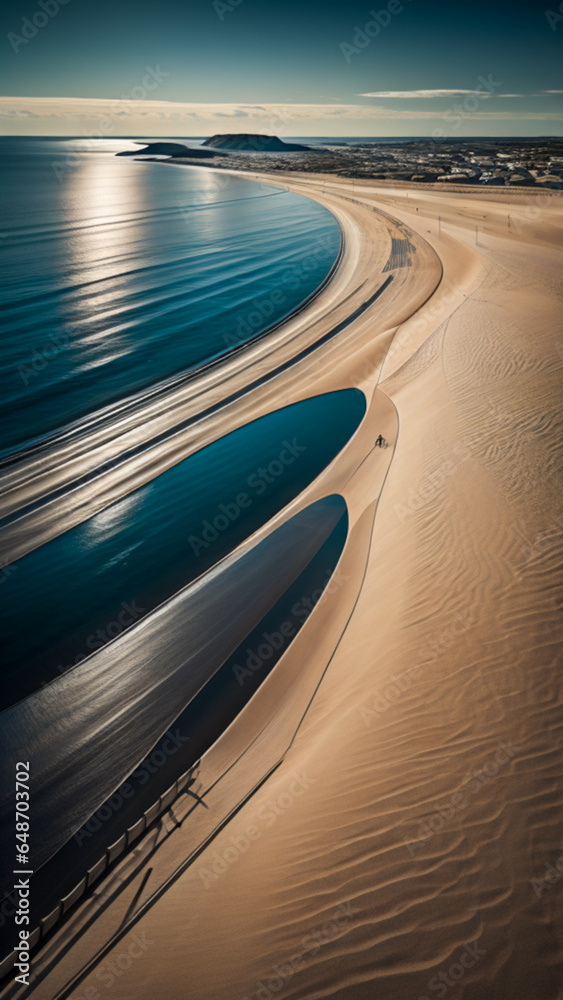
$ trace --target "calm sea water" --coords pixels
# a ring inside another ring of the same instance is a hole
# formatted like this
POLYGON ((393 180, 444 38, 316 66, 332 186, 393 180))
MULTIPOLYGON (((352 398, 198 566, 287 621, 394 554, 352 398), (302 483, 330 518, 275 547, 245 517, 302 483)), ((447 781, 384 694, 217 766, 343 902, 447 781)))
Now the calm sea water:
MULTIPOLYGON (((332 494, 301 510, 234 563, 223 565, 168 607, 167 618, 130 647, 127 635, 101 654, 38 692, 32 702, 23 702, 3 715, 0 730, 0 751, 7 760, 19 755, 22 742, 33 759, 34 818, 43 835, 35 842, 31 900, 32 927, 64 897, 117 839, 208 749, 235 718, 300 631, 332 575, 348 534, 347 506, 342 498, 332 494), (226 629, 222 606, 228 599, 233 619, 226 629), (112 797, 125 778, 131 794, 112 797)), ((0 791, 0 859, 0 893, 13 885, 13 872, 7 861, 12 843, 13 789, 6 781, 0 791)), ((0 927, 0 949, 13 946, 12 926, 0 927)))
POLYGON ((314 292, 332 266, 340 250, 340 230, 334 217, 318 204, 288 191, 199 168, 167 166, 114 156, 117 151, 136 147, 129 140, 65 141, 0 138, 0 200, 3 222, 0 257, 3 279, 0 300, 4 320, 0 356, 0 433, 3 451, 10 451, 115 401, 222 354, 283 318, 314 292))
POLYGON ((19 700, 109 642, 126 627, 138 621, 225 556, 301 492, 337 454, 359 426, 366 409, 365 397, 358 389, 347 389, 317 396, 273 412, 230 433, 169 469, 152 481, 19 560, 3 596, 0 619, 3 641, 4 692, 0 697, 0 709, 19 700), (33 608, 33 629, 27 626, 33 608))

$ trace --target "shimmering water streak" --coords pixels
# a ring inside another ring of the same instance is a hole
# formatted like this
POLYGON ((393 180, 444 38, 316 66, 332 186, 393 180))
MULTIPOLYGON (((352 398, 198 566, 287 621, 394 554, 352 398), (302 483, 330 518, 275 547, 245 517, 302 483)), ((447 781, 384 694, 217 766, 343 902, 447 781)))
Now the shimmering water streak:
POLYGON ((338 255, 342 235, 334 217, 317 203, 284 190, 200 168, 181 168, 114 157, 129 143, 106 139, 98 143, 0 139, 0 202, 3 218, 0 264, 4 278, 0 298, 4 321, 0 350, 0 447, 8 451, 156 382, 218 356, 248 340, 295 309, 322 282, 338 255))

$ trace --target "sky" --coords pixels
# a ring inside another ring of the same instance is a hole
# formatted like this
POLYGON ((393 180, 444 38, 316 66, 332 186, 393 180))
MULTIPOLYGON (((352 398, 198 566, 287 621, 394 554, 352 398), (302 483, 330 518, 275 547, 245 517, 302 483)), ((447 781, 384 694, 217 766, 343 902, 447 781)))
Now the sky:
POLYGON ((563 135, 563 18, 558 2, 502 2, 475 0, 472 5, 412 0, 318 2, 311 0, 58 0, 5 0, 1 14, 3 57, 0 63, 0 133, 9 135, 202 136, 220 132, 263 132, 283 136, 503 136, 563 135))

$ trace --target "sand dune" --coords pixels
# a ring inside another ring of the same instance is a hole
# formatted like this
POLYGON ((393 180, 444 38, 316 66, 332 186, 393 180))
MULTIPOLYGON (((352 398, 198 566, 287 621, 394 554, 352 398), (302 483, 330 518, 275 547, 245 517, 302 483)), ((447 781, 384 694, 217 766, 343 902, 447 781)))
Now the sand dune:
MULTIPOLYGON (((303 499, 340 492, 348 504, 353 531, 341 561, 342 587, 315 608, 310 621, 237 721, 201 762, 210 815, 182 824, 151 857, 151 881, 142 888, 144 844, 122 868, 123 892, 114 894, 101 917, 86 928, 86 908, 65 928, 41 957, 35 997, 104 995, 108 975, 120 1000, 166 995, 175 1000, 270 1000, 271 996, 352 1000, 445 996, 476 1000, 555 1000, 563 995, 563 937, 559 920, 563 891, 561 625, 563 518, 561 511, 561 250, 563 214, 558 196, 540 208, 530 193, 413 191, 342 180, 326 182, 310 176, 286 180, 374 234, 365 280, 379 283, 395 237, 417 246, 412 266, 399 269, 392 293, 304 362, 206 423, 198 434, 219 434, 245 416, 327 387, 359 386, 372 400, 364 423, 349 445, 303 499), (214 837, 158 896, 158 887, 214 829, 214 837), (373 450, 374 435, 383 431, 392 447, 373 450), (118 931, 131 903, 139 919, 118 931)), ((273 354, 294 350, 293 329, 273 340, 273 354)), ((14 486, 18 498, 31 496, 24 472, 14 486)), ((359 269, 361 237, 344 266, 359 269)), ((27 528, 14 534, 14 546, 28 544, 27 528)), ((94 488, 87 487, 82 502, 97 504, 94 488)), ((53 531, 44 512, 40 531, 53 531)), ((194 447, 188 431, 181 447, 194 447)), ((176 460, 169 443, 165 461, 176 460)))

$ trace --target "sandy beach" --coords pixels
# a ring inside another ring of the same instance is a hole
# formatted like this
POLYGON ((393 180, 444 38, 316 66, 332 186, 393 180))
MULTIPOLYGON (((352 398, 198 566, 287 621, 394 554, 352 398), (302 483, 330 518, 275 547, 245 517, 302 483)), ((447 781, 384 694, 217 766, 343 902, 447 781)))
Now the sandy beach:
POLYGON ((314 482, 252 537, 253 545, 314 501, 339 493, 348 506, 350 534, 333 580, 300 633, 235 721, 201 759, 197 786, 206 810, 184 794, 45 944, 34 968, 36 980, 25 992, 11 984, 5 996, 83 1000, 113 995, 125 1000, 165 995, 174 1000, 267 1000, 271 997, 352 1000, 448 997, 470 1000, 558 1000, 563 994, 563 793, 560 762, 563 715, 561 684, 563 517, 561 512, 562 204, 559 193, 398 186, 330 177, 276 173, 258 177, 318 200, 335 214, 346 238, 340 265, 318 296, 285 324, 189 383, 176 385, 24 458, 4 478, 1 515, 17 516, 5 530, 9 561, 15 560, 199 449, 250 420, 315 394, 356 387, 367 395, 367 415, 346 446, 314 482))

